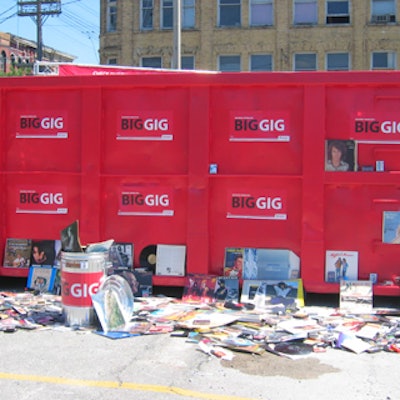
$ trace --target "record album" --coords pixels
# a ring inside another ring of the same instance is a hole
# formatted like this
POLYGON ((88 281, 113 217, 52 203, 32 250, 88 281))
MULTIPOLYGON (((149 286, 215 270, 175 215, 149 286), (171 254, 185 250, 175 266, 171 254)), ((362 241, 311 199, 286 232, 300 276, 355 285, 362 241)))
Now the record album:
POLYGON ((290 342, 285 342, 283 343, 279 343, 275 345, 274 350, 285 354, 294 355, 303 355, 308 354, 312 352, 312 346, 301 342, 297 343, 290 342))
POLYGON ((155 245, 149 245, 145 247, 144 247, 140 253, 139 261, 140 267, 144 267, 150 269, 154 271, 155 270, 156 260, 156 252, 157 246, 155 245))

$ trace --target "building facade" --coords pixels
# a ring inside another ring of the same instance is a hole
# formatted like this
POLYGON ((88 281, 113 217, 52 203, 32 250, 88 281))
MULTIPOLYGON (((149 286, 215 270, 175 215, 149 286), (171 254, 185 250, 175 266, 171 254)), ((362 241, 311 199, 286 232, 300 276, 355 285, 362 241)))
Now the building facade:
MULTIPOLYGON (((181 0, 181 42, 180 51, 182 68, 189 69, 231 71, 290 71, 399 69, 400 48, 400 0, 206 0, 181 0)), ((126 66, 172 68, 174 53, 174 0, 101 0, 100 63, 126 66)))
MULTIPOLYGON (((26 70, 31 70, 37 57, 37 43, 9 33, 0 32, 0 72, 6 74, 10 72, 13 68, 15 69, 22 68, 26 70)), ((43 49, 43 61, 60 62, 73 62, 76 57, 45 46, 43 49)))

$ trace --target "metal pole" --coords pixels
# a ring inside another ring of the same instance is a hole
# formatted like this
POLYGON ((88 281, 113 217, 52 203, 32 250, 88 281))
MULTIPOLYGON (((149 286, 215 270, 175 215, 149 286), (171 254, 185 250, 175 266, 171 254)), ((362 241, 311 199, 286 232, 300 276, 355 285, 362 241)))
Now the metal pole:
POLYGON ((173 8, 174 10, 173 36, 174 38, 173 49, 173 53, 172 68, 177 69, 181 69, 181 0, 174 0, 173 8))
POLYGON ((43 46, 42 33, 42 17, 41 4, 41 0, 38 0, 37 5, 37 13, 36 17, 37 31, 37 50, 38 52, 37 57, 38 61, 42 61, 42 50, 43 46))

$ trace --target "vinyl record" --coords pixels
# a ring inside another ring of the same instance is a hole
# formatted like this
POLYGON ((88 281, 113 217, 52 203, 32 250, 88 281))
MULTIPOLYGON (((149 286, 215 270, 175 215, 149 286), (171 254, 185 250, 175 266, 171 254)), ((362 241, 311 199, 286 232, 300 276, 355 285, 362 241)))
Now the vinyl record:
POLYGON ((291 342, 283 342, 275 345, 274 349, 275 351, 287 354, 294 355, 303 355, 308 354, 312 352, 312 346, 301 342, 297 343, 291 342))
POLYGON ((156 252, 157 246, 155 245, 149 245, 142 249, 140 253, 139 261, 140 267, 144 267, 150 269, 154 271, 155 270, 156 260, 156 252))

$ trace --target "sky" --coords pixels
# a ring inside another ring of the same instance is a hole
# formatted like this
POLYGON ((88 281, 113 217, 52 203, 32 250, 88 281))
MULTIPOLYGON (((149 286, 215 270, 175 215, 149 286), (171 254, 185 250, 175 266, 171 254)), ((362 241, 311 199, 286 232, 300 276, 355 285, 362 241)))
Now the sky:
MULTIPOLYGON (((47 16, 42 28, 42 38, 44 46, 50 47, 60 51, 77 57, 74 62, 78 64, 99 64, 99 57, 98 53, 99 43, 100 7, 100 0, 61 0, 61 15, 47 16)), ((17 0, 0 0, 0 31, 10 33, 35 42, 37 41, 37 27, 34 17, 17 15, 18 9, 17 0)))

